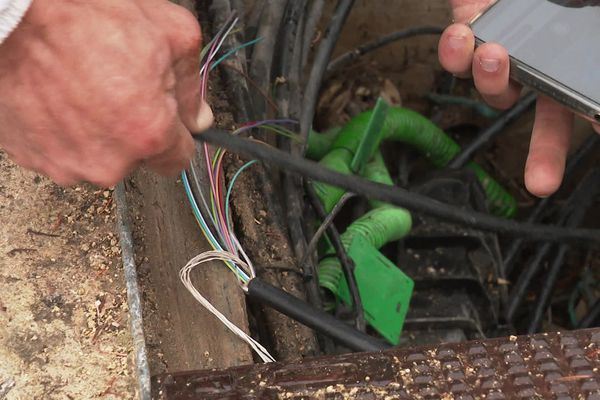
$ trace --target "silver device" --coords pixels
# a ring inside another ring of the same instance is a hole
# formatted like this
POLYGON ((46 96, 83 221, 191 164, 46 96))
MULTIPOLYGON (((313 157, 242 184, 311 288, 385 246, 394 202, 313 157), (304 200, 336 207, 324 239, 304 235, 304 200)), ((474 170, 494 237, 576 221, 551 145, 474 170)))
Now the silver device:
POLYGON ((476 37, 477 45, 493 42, 503 45, 509 52, 511 63, 511 76, 514 80, 558 101, 567 107, 589 119, 600 123, 600 0, 497 0, 469 23, 476 37))

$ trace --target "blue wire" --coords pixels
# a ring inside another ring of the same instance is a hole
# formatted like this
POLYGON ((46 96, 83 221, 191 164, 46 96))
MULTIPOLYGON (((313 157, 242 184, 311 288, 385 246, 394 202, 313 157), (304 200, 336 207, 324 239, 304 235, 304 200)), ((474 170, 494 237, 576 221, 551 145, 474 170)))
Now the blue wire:
POLYGON ((229 231, 233 231, 233 227, 231 226, 230 209, 230 197, 234 186, 236 181, 242 172, 257 162, 257 160, 252 160, 243 165, 234 175, 230 181, 226 195, 225 204, 225 213, 226 221, 228 225, 229 231))
MULTIPOLYGON (((217 250, 223 251, 223 249, 213 235, 199 209, 192 192, 187 174, 184 170, 181 175, 185 190, 187 196, 195 216, 202 229, 211 243, 213 247, 217 250)), ((224 261, 228 266, 231 269, 238 274, 241 279, 246 282, 250 281, 250 277, 234 263, 230 261, 224 261)))
POLYGON ((260 37, 242 44, 231 50, 226 53, 211 65, 210 69, 211 71, 227 58, 236 52, 259 42, 263 39, 261 38, 260 37))

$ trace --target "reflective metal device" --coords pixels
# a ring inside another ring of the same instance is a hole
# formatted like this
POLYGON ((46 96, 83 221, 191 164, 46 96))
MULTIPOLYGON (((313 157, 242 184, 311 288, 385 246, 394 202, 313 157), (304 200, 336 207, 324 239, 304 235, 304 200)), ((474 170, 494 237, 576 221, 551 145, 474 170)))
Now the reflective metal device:
POLYGON ((471 25, 478 45, 488 42, 495 42, 504 46, 509 52, 511 59, 511 77, 517 81, 538 91, 552 98, 588 118, 600 123, 600 0, 498 0, 472 21, 471 25))

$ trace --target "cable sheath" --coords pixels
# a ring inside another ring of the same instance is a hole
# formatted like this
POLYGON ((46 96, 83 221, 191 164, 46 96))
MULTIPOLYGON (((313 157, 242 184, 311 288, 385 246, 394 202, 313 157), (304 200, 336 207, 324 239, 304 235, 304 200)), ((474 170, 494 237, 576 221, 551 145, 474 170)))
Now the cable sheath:
POLYGON ((341 174, 324 168, 312 161, 290 155, 265 144, 234 136, 223 130, 217 129, 210 129, 202 133, 198 133, 194 135, 195 140, 207 142, 227 149, 233 152, 246 155, 277 167, 298 173, 315 180, 338 186, 367 198, 386 202, 430 215, 451 222, 461 224, 483 230, 501 233, 532 240, 558 242, 567 241, 578 243, 600 242, 600 231, 589 229, 562 228, 554 226, 517 222, 494 217, 487 214, 465 210, 445 204, 417 193, 412 193, 401 188, 374 183, 359 177, 341 174))
POLYGON ((315 308, 282 290, 255 278, 251 280, 248 286, 248 296, 252 299, 269 306, 295 320, 319 332, 332 338, 341 344, 357 351, 379 351, 389 347, 386 343, 359 331, 332 316, 325 312, 315 308))

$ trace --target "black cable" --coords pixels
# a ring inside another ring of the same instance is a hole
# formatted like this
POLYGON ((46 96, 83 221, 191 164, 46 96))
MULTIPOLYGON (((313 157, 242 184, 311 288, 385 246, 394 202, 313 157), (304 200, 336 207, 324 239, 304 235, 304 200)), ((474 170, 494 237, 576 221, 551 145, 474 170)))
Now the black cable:
MULTIPOLYGON (((249 74, 263 91, 269 93, 271 88, 270 82, 272 74, 272 68, 275 48, 285 9, 285 4, 280 0, 275 2, 269 2, 262 13, 256 36, 262 38, 261 42, 254 44, 253 48, 249 74)), ((255 114, 260 120, 266 118, 266 102, 257 94, 253 96, 253 102, 255 114)))
MULTIPOLYGON (((600 135, 593 133, 577 150, 568 160, 566 167, 563 181, 569 181, 579 165, 600 143, 600 135)), ((513 269, 524 243, 523 239, 519 238, 512 241, 511 245, 504 255, 504 261, 503 265, 505 276, 509 276, 513 269)), ((544 212, 546 208, 553 200, 555 196, 551 196, 546 198, 541 199, 525 221, 532 223, 537 222, 544 212)))
POLYGON ((368 43, 362 45, 355 49, 343 54, 332 61, 331 61, 327 67, 327 73, 329 73, 352 62, 356 59, 367 53, 378 49, 399 40, 421 35, 439 35, 443 32, 444 28, 431 26, 425 26, 423 27, 417 27, 399 31, 386 35, 368 43))
POLYGON ((325 4, 325 0, 312 0, 306 17, 305 28, 302 47, 302 67, 306 66, 311 47, 313 43, 314 36, 317 30, 318 24, 321 18, 325 4))
MULTIPOLYGON (((296 1, 288 2, 278 44, 276 76, 285 77, 285 83, 277 86, 275 95, 280 114, 279 117, 297 119, 300 113, 301 101, 300 90, 303 29, 303 22, 307 0, 298 0, 296 1)), ((304 203, 301 177, 290 175, 287 171, 283 171, 283 190, 287 224, 287 229, 291 240, 291 244, 295 258, 299 261, 306 255, 307 241, 302 224, 304 203)), ((308 301, 312 305, 316 307, 322 307, 321 297, 318 284, 316 266, 311 258, 299 264, 306 279, 305 283, 308 301)), ((280 137, 278 139, 279 147, 293 155, 299 155, 303 152, 299 143, 280 137)))
POLYGON ((340 199, 334 207, 329 214, 327 214, 324 218, 320 218, 322 222, 308 244, 305 255, 301 258, 300 264, 304 264, 311 255, 316 251, 317 245, 323 235, 328 229, 331 225, 336 217, 347 202, 349 200, 355 196, 353 193, 345 193, 340 199))
POLYGON ((253 278, 249 283, 247 293, 250 298, 267 305, 295 320, 332 338, 341 344, 357 351, 379 351, 391 347, 390 345, 384 342, 355 329, 325 312, 311 306, 299 299, 280 289, 268 284, 257 278, 253 278))
MULTIPOLYGON (((364 315, 364 311, 358 287, 354 273, 355 265, 353 261, 349 256, 341 239, 341 236, 335 225, 330 224, 328 228, 329 237, 340 262, 347 282, 353 305, 353 310, 355 318, 355 324, 358 330, 363 331, 366 329, 366 323, 364 315)), ((324 221, 328 215, 312 184, 307 182, 305 188, 311 202, 319 218, 324 221)))
MULTIPOLYGON (((589 203, 600 188, 600 169, 592 169, 579 184, 570 196, 560 212, 557 223, 559 225, 564 225, 568 227, 577 226, 579 223, 580 214, 585 212, 589 203)), ((534 256, 533 260, 525 266, 510 294, 509 303, 507 309, 507 320, 511 322, 514 318, 518 309, 523 302, 530 284, 533 279, 539 271, 543 262, 553 249, 552 245, 547 243, 540 247, 534 256)))
POLYGON ((218 129, 211 129, 194 135, 195 140, 206 142, 225 148, 236 153, 240 153, 287 170, 304 175, 305 177, 339 187, 370 199, 374 199, 440 218, 447 221, 461 224, 483 230, 502 233, 531 240, 548 241, 568 241, 580 243, 600 242, 600 231, 588 229, 573 229, 539 224, 521 223, 492 216, 487 214, 465 210, 445 204, 430 198, 398 187, 372 182, 360 177, 345 175, 325 168, 315 162, 301 158, 292 156, 270 146, 233 135, 226 131, 218 129))
POLYGON ((506 320, 512 322, 515 316, 517 311, 526 295, 529 287, 529 284, 533 278, 539 271, 543 262, 551 251, 554 246, 550 243, 546 243, 539 247, 534 257, 526 266, 526 267, 520 275, 516 283, 510 293, 509 296, 506 314, 506 320))
POLYGON ((522 98, 516 105, 502 113, 493 123, 493 124, 481 132, 476 139, 463 148, 459 154, 448 164, 448 167, 456 169, 464 167, 474 157, 475 153, 501 133, 508 124, 519 118, 522 114, 530 109, 535 103, 537 97, 537 93, 531 92, 522 98))
POLYGON ((300 134, 303 145, 305 149, 315 113, 319 93, 324 74, 345 21, 354 3, 354 0, 339 0, 336 8, 330 20, 328 27, 316 53, 306 87, 304 91, 303 105, 300 117, 300 134))
MULTIPOLYGON (((548 307, 550 298, 553 292, 561 271, 565 257, 570 247, 568 244, 561 244, 553 260, 547 275, 544 280, 541 291, 537 299, 535 309, 528 328, 528 333, 532 334, 538 332, 542 323, 543 317, 548 307)), ((586 213, 593 203, 596 196, 600 190, 600 168, 593 168, 582 180, 576 192, 568 204, 563 206, 572 210, 566 225, 577 226, 581 224, 586 213)))
POLYGON ((586 314, 577 325, 577 329, 585 329, 597 326, 600 318, 600 299, 594 303, 586 314))
POLYGON ((560 245, 556 253, 552 259, 552 262, 547 275, 544 280, 541 291, 537 300, 533 315, 527 329, 527 333, 533 334, 538 332, 542 324, 543 318, 548 306, 549 299, 554 289, 557 280, 561 271, 561 268, 570 246, 566 245, 560 245))

